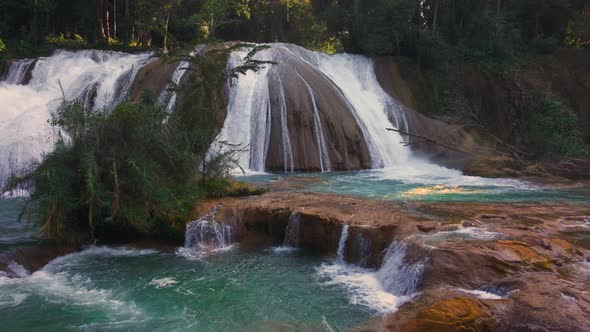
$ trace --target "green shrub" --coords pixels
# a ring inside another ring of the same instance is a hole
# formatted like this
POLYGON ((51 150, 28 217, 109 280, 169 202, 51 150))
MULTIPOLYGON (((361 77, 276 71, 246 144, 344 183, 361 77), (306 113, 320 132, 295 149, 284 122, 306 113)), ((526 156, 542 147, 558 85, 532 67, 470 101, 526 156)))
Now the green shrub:
POLYGON ((530 137, 533 144, 540 148, 542 152, 548 153, 556 157, 571 157, 587 155, 588 151, 581 132, 578 126, 578 119, 576 114, 565 104, 559 101, 552 99, 545 99, 535 108, 530 116, 530 137))
POLYGON ((204 197, 233 194, 227 187, 232 185, 227 179, 229 172, 235 165, 233 149, 218 154, 209 153, 208 148, 214 137, 214 113, 219 101, 215 101, 215 91, 223 87, 228 75, 234 78, 250 70, 258 70, 263 63, 251 58, 263 47, 254 47, 241 65, 226 73, 225 66, 219 66, 233 49, 213 51, 211 56, 201 55, 191 59, 192 67, 188 88, 199 87, 198 92, 182 96, 184 103, 171 115, 146 92, 139 103, 124 103, 112 109, 97 110, 85 107, 82 101, 65 101, 62 106, 52 117, 50 123, 59 133, 53 152, 45 155, 40 163, 12 177, 3 191, 23 189, 30 193, 21 216, 38 221, 44 234, 51 238, 72 242, 87 239, 127 238, 132 235, 144 236, 179 237, 187 220, 191 220, 195 205, 204 197))
POLYGON ((535 53, 542 54, 551 54, 560 47, 561 41, 554 37, 550 37, 546 38, 536 38, 532 40, 529 46, 535 53))
POLYGON ((420 31, 417 35, 415 50, 415 58, 418 63, 427 67, 436 68, 444 68, 449 62, 451 58, 451 48, 440 35, 429 31, 420 31))
POLYGON ((74 49, 79 49, 87 47, 87 44, 83 37, 79 35, 74 33, 72 34, 68 33, 67 35, 62 34, 54 35, 48 35, 46 38, 46 42, 50 45, 55 48, 74 49))

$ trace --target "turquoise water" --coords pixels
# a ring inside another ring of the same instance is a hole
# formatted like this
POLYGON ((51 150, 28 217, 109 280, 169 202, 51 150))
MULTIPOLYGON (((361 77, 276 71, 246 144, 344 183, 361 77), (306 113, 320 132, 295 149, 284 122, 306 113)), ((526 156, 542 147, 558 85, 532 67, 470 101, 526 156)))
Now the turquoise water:
MULTIPOLYGON (((56 258, 41 270, 31 273, 13 261, 0 275, 0 330, 11 331, 41 330, 45 331, 82 330, 131 331, 179 331, 183 330, 206 331, 337 331, 365 324, 370 317, 380 311, 371 305, 385 293, 371 285, 377 284, 373 271, 360 270, 355 276, 357 285, 348 285, 344 282, 334 281, 332 277, 340 272, 321 271, 326 267, 334 268, 333 259, 302 250, 266 247, 248 248, 236 245, 195 258, 185 248, 155 249, 134 249, 127 247, 89 247, 80 252, 56 258)), ((21 224, 14 224, 21 200, 0 200, 2 211, 0 216, 1 252, 20 245, 35 243, 35 232, 21 224)))
POLYGON ((273 174, 242 176, 240 180, 257 184, 280 182, 294 183, 297 190, 304 191, 343 194, 372 198, 398 200, 488 202, 533 202, 556 201, 590 204, 590 188, 570 189, 556 189, 523 181, 511 179, 490 179, 478 177, 465 176, 456 171, 445 169, 433 176, 419 170, 405 170, 388 169, 352 172, 300 174, 283 175, 273 174))
POLYGON ((36 243, 38 239, 36 228, 25 221, 21 222, 17 222, 17 217, 23 205, 24 201, 21 199, 16 198, 14 199, 0 199, 0 250, 8 249, 16 245, 31 245, 36 243))

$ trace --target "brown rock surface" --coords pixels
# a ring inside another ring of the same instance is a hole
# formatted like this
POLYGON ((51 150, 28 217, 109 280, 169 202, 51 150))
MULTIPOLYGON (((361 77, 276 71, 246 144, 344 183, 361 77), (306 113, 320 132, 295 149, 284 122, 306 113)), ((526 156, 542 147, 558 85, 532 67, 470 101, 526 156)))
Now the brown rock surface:
POLYGON ((156 98, 161 94, 170 80, 174 71, 175 71, 178 65, 178 62, 168 62, 162 59, 158 59, 143 67, 137 74, 135 79, 130 89, 129 98, 132 101, 138 101, 140 98, 144 90, 148 91, 156 98))
POLYGON ((241 241, 263 238, 274 243, 282 243, 289 218, 294 214, 301 218, 300 246, 314 249, 327 254, 335 254, 343 225, 349 225, 349 235, 345 251, 345 259, 352 263, 359 263, 359 249, 356 238, 361 237, 371 244, 366 265, 374 268, 380 265, 385 250, 393 240, 406 242, 408 248, 407 263, 426 257, 423 273, 418 285, 416 297, 402 306, 399 311, 385 317, 377 329, 399 331, 507 331, 513 329, 526 331, 541 327, 552 330, 586 331, 590 320, 590 275, 586 267, 590 251, 586 248, 578 246, 567 235, 574 229, 589 235, 590 206, 565 204, 458 203, 401 202, 374 200, 335 195, 308 193, 270 192, 256 197, 214 200, 203 206, 203 211, 220 204, 216 220, 233 224, 241 241), (475 290, 485 291, 499 299, 478 296, 475 290), (426 225, 431 232, 425 233, 417 227, 426 225))

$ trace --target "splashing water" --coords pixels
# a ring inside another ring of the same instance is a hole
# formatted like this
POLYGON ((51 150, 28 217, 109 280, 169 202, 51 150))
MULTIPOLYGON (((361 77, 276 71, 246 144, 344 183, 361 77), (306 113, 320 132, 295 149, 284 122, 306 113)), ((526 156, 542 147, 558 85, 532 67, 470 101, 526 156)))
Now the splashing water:
POLYGON ((402 242, 394 241, 389 247, 384 257, 381 267, 377 273, 377 277, 385 289, 399 296, 410 295, 415 292, 424 269, 424 265, 422 261, 411 263, 406 263, 405 261, 407 250, 407 245, 402 242))
MULTIPOLYGON (((363 305, 378 312, 383 313, 395 311, 401 305, 411 299, 421 278, 424 266, 424 261, 409 263, 404 262, 407 252, 406 243, 394 241, 389 247, 384 258, 381 266, 377 271, 343 263, 338 259, 333 264, 322 264, 318 269, 318 275, 327 285, 340 285, 348 291, 351 303, 363 305)), ((341 239, 349 234, 343 230, 341 239)))
POLYGON ((342 228, 342 232, 339 240, 339 244, 337 252, 337 259, 339 263, 345 263, 344 252, 346 246, 346 242, 348 238, 349 234, 349 225, 344 225, 342 228))
POLYGON ((296 213, 292 213, 289 218, 288 224, 285 233, 283 244, 284 247, 299 247, 300 243, 301 223, 300 215, 296 213))
POLYGON ((0 112, 0 172, 9 173, 20 169, 52 149, 54 133, 48 122, 52 113, 60 106, 63 99, 69 100, 80 99, 85 105, 97 109, 110 108, 124 100, 138 71, 152 60, 150 53, 138 54, 128 54, 109 51, 86 50, 77 52, 65 51, 56 51, 51 57, 42 57, 37 60, 31 73, 31 81, 26 85, 17 85, 23 78, 26 62, 18 62, 11 66, 7 81, 0 82, 0 104, 2 108, 0 112))
POLYGON ((30 59, 20 59, 13 62, 10 67, 8 73, 3 82, 6 84, 13 84, 17 85, 19 84, 23 84, 25 77, 31 66, 36 60, 30 59))
POLYGON ((195 249, 198 251, 208 251, 225 248, 230 246, 233 240, 233 235, 232 226, 225 224, 221 224, 215 220, 215 215, 217 211, 217 206, 212 212, 204 216, 199 219, 188 224, 186 228, 185 241, 185 248, 195 249))

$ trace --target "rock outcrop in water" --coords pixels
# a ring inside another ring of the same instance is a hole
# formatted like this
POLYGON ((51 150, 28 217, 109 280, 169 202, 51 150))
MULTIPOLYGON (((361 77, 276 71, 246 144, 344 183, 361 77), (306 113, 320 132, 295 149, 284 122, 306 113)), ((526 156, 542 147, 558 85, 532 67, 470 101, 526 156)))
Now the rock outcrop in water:
POLYGON ((385 317, 375 328, 379 330, 486 330, 534 329, 541 325, 548 330, 584 330, 590 323, 590 242, 590 207, 562 204, 443 203, 413 202, 400 203, 323 194, 278 192, 256 197, 216 200, 202 207, 222 205, 215 214, 218 222, 231 224, 239 241, 247 243, 264 241, 278 244, 283 243, 286 228, 294 214, 299 218, 297 246, 334 254, 341 250, 343 259, 352 264, 359 264, 365 256, 364 266, 377 267, 381 265, 392 242, 402 243, 405 253, 392 271, 402 271, 406 277, 419 269, 414 280, 418 293, 414 299, 401 307, 399 311, 385 317), (344 248, 340 242, 343 225, 348 225, 344 248))

